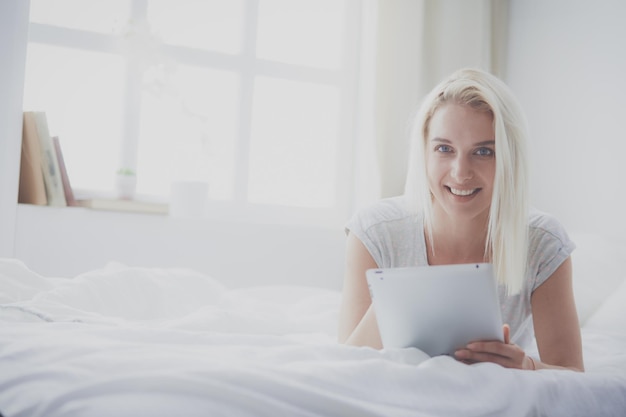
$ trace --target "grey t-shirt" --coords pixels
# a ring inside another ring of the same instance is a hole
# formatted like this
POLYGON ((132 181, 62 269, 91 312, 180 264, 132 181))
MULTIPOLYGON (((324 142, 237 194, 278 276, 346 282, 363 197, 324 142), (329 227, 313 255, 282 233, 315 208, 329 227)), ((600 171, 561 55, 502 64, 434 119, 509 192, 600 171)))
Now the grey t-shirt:
MULTIPOLYGON (((359 211, 346 225, 346 229, 357 237, 366 246, 379 268, 419 266, 428 264, 424 232, 423 217, 409 212, 405 208, 402 197, 395 197, 382 200, 359 211)), ((569 257, 575 246, 562 226, 553 216, 532 209, 529 219, 529 266, 522 290, 519 294, 508 296, 505 287, 500 285, 498 289, 503 321, 511 326, 511 341, 527 348, 534 335, 530 301, 532 292, 548 279, 562 263, 569 257)))

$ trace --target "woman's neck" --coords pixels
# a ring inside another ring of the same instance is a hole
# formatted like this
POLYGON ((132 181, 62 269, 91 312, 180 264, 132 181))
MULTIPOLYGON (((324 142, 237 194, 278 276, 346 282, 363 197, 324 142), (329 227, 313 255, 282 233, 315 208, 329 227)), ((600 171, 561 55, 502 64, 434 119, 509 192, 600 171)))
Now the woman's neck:
POLYGON ((489 260, 485 253, 485 248, 488 223, 487 219, 460 219, 445 215, 439 214, 435 211, 432 234, 433 242, 429 241, 429 233, 425 229, 425 234, 427 245, 427 252, 429 264, 433 265, 438 264, 450 264, 484 262, 488 262, 489 260))

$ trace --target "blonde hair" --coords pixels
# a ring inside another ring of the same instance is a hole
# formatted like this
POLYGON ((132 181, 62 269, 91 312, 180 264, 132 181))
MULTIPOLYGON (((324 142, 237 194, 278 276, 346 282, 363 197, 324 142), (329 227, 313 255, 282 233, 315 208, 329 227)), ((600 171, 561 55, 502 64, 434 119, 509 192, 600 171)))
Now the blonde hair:
POLYGON ((491 113, 495 135, 496 165, 493 191, 490 208, 485 253, 493 264, 495 274, 499 283, 506 285, 509 294, 517 293, 521 290, 526 274, 528 251, 528 217, 529 197, 527 155, 527 133, 525 117, 517 101, 508 87, 498 78, 486 72, 475 69, 461 69, 436 86, 425 99, 415 118, 411 138, 412 142, 405 193, 412 210, 423 212, 425 226, 430 244, 434 249, 432 199, 428 183, 425 150, 430 120, 437 109, 449 102, 469 106, 474 109, 491 113))

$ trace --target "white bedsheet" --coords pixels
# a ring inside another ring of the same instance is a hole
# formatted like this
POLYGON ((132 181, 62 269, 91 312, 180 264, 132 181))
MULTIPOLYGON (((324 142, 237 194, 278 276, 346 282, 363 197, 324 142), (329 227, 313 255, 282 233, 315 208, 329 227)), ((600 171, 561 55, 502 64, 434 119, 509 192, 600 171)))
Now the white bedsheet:
POLYGON ((5 417, 30 416, 385 416, 626 416, 626 330, 620 325, 626 316, 626 283, 621 286, 586 323, 583 334, 587 372, 508 370, 492 364, 465 365, 447 357, 430 358, 416 349, 382 350, 342 346, 334 342, 339 296, 335 291, 302 287, 265 287, 231 290, 213 278, 188 270, 129 268, 117 264, 70 279, 41 277, 16 260, 1 260, 0 265, 0 411, 5 417))

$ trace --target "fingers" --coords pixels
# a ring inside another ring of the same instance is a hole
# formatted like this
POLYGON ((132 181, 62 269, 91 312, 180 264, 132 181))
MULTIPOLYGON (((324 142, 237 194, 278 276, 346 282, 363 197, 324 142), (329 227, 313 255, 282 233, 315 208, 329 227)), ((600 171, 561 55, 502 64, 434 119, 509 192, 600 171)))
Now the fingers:
POLYGON ((466 350, 458 350, 455 355, 458 359, 467 364, 482 363, 488 362, 490 363, 494 363, 507 368, 520 368, 516 361, 509 357, 483 352, 477 352, 466 350))
POLYGON ((505 344, 509 344, 510 342, 510 327, 508 324, 504 324, 503 326, 504 342, 505 344))
POLYGON ((491 362, 508 368, 527 369, 527 357, 523 349, 516 345, 511 343, 510 334, 510 326, 507 324, 503 324, 503 338, 504 342, 498 341, 481 341, 469 343, 466 347, 455 352, 455 357, 464 363, 491 362))
POLYGON ((496 363, 508 368, 524 369, 526 364, 525 361, 526 357, 525 353, 519 346, 512 344, 507 344, 497 341, 487 341, 483 342, 475 342, 468 344, 464 349, 460 349, 454 353, 456 358, 465 362, 489 362, 496 363))
POLYGON ((517 347, 516 345, 510 344, 506 344, 499 341, 486 341, 482 342, 475 342, 469 343, 466 347, 467 350, 475 352, 481 352, 488 353, 501 356, 509 357, 513 355, 517 347))

